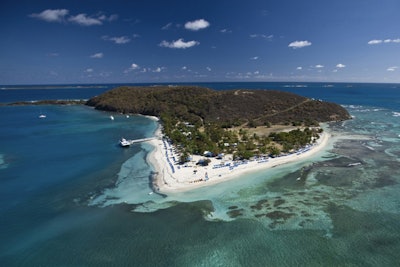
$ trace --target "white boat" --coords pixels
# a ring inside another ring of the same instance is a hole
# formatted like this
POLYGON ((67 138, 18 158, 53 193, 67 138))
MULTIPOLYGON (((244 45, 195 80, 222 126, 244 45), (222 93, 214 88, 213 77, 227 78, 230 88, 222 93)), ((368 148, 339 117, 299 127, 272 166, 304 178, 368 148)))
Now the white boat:
POLYGON ((38 118, 42 119, 46 118, 46 115, 42 114, 38 116, 40 117, 38 118))
POLYGON ((131 145, 131 143, 127 140, 125 138, 121 138, 121 140, 119 142, 122 147, 127 147, 131 145))
POLYGON ((110 119, 113 120, 114 120, 114 118, 111 114, 110 119))

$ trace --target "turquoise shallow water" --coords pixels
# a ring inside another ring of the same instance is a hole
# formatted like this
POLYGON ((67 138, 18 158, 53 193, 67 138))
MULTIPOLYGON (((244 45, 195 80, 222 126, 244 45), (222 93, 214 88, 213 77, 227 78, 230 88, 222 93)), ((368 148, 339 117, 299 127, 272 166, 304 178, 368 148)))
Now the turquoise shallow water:
POLYGON ((314 157, 298 163, 246 175, 238 179, 209 188, 168 196, 148 194, 152 168, 146 161, 147 154, 152 148, 147 144, 137 144, 128 149, 120 149, 116 143, 120 137, 137 138, 151 136, 158 123, 144 117, 113 114, 116 120, 109 120, 110 114, 79 106, 48 106, 0 107, 0 199, 0 241, 0 264, 4 266, 396 266, 400 260, 400 185, 399 159, 400 155, 400 90, 394 85, 335 84, 328 87, 323 84, 310 84, 305 87, 294 87, 290 84, 211 84, 219 89, 252 87, 291 90, 297 93, 343 104, 355 118, 351 121, 328 125, 333 137, 327 149, 314 157), (37 119, 39 113, 46 113, 46 120, 37 119))

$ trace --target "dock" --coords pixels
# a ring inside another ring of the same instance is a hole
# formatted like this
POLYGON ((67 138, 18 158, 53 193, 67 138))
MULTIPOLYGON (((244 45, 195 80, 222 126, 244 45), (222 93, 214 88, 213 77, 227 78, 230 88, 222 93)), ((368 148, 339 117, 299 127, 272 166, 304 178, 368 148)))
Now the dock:
POLYGON ((144 142, 146 142, 154 139, 157 137, 149 137, 151 138, 147 138, 137 139, 131 140, 123 138, 119 141, 119 144, 123 147, 128 147, 133 144, 144 142))

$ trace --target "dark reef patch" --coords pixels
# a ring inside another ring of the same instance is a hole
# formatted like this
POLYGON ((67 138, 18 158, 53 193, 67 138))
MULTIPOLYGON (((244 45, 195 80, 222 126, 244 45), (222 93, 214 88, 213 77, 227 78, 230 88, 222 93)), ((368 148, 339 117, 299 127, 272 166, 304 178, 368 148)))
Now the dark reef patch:
POLYGON ((382 175, 376 179, 374 185, 373 183, 373 187, 377 188, 389 186, 397 184, 397 183, 394 179, 389 176, 385 175, 382 175))
POLYGON ((275 207, 277 207, 285 203, 286 201, 284 199, 280 199, 280 198, 276 200, 275 201, 273 205, 275 207))
POLYGON ((234 209, 229 211, 228 210, 227 215, 231 218, 236 218, 243 215, 243 211, 245 210, 241 209, 234 209))
POLYGON ((296 214, 292 213, 288 213, 281 211, 275 211, 265 214, 266 218, 267 217, 274 220, 286 220, 294 216, 296 214))
POLYGON ((265 200, 260 200, 254 205, 250 206, 251 209, 256 210, 260 210, 264 207, 268 207, 271 205, 269 204, 267 199, 263 199, 265 200))

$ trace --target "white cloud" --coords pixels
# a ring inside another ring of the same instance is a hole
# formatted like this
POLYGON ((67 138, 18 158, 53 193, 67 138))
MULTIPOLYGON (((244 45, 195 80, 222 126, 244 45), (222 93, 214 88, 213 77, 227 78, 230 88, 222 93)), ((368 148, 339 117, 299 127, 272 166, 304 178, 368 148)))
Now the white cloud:
POLYGON ((232 30, 227 29, 223 29, 219 31, 222 33, 232 33, 232 30))
POLYGON ((206 67, 206 68, 208 71, 212 71, 212 70, 210 67, 206 67))
POLYGON ((118 19, 118 14, 113 14, 109 16, 104 15, 100 12, 94 16, 89 16, 83 13, 76 15, 72 15, 67 18, 65 17, 69 14, 69 10, 65 9, 48 9, 38 13, 34 13, 28 16, 49 22, 69 22, 84 26, 102 25, 104 20, 110 22, 118 19))
POLYGON ((103 14, 99 16, 98 19, 102 21, 109 21, 109 22, 117 20, 119 16, 117 14, 113 14, 108 17, 105 15, 103 14))
POLYGON ((103 24, 101 20, 97 18, 90 17, 85 14, 82 13, 75 16, 71 16, 68 20, 68 21, 84 26, 102 25, 103 24))
POLYGON ((35 18, 49 22, 60 22, 64 21, 64 17, 70 12, 66 9, 57 9, 51 10, 53 9, 49 9, 42 11, 43 12, 37 14, 35 13, 30 15, 30 17, 35 18))
POLYGON ((304 69, 300 66, 296 68, 296 70, 300 70, 304 69))
POLYGON ((185 66, 184 66, 180 69, 185 70, 189 69, 185 66))
POLYGON ((134 63, 132 63, 130 67, 128 69, 124 70, 124 72, 125 74, 138 69, 140 68, 138 64, 134 63))
POLYGON ((140 68, 138 67, 140 66, 134 63, 132 63, 130 69, 133 70, 140 68))
POLYGON ((125 36, 120 36, 122 37, 114 37, 110 38, 110 40, 115 42, 117 44, 125 44, 130 42, 132 40, 130 39, 129 38, 125 36))
POLYGON ((313 45, 312 44, 312 43, 306 40, 304 41, 295 41, 289 44, 288 47, 295 49, 301 48, 309 46, 313 45))
POLYGON ((390 67, 386 70, 392 72, 397 70, 399 68, 397 66, 394 66, 390 67))
POLYGON ((385 43, 385 44, 390 43, 400 43, 400 38, 396 38, 398 39, 384 39, 386 40, 377 39, 371 40, 367 43, 370 45, 375 45, 385 43))
POLYGON ((273 38, 274 37, 273 35, 259 34, 250 34, 250 38, 258 38, 269 39, 269 40, 273 38))
POLYGON ((207 21, 203 19, 199 19, 194 21, 186 22, 184 26, 185 28, 186 29, 194 31, 198 31, 199 30, 204 29, 210 26, 210 23, 207 21))
POLYGON ((260 58, 258 56, 254 56, 254 57, 249 58, 252 60, 258 60, 260 58))
POLYGON ((163 67, 157 67, 157 68, 153 70, 153 72, 158 73, 159 73, 164 69, 166 68, 163 67))
POLYGON ((369 45, 373 45, 382 43, 384 41, 380 40, 375 40, 377 39, 373 40, 372 40, 368 42, 369 45))
POLYGON ((324 68, 324 66, 319 64, 314 66, 316 68, 324 68))
POLYGON ((84 71, 87 73, 92 73, 94 70, 91 68, 89 68, 84 71))
POLYGON ((115 37, 103 36, 102 39, 107 41, 111 41, 115 43, 116 44, 125 44, 130 42, 132 40, 126 36, 115 37))
POLYGON ((101 53, 96 53, 90 56, 92 58, 103 58, 104 54, 100 52, 101 53))
POLYGON ((167 30, 171 28, 173 24, 174 23, 169 23, 167 24, 161 28, 163 30, 167 30))
POLYGON ((344 68, 347 66, 345 65, 340 63, 335 66, 338 68, 344 68))
POLYGON ((169 42, 165 41, 165 40, 160 43, 159 46, 164 47, 178 49, 184 49, 192 47, 200 44, 199 42, 195 41, 190 41, 186 42, 181 38, 175 41, 169 42))

